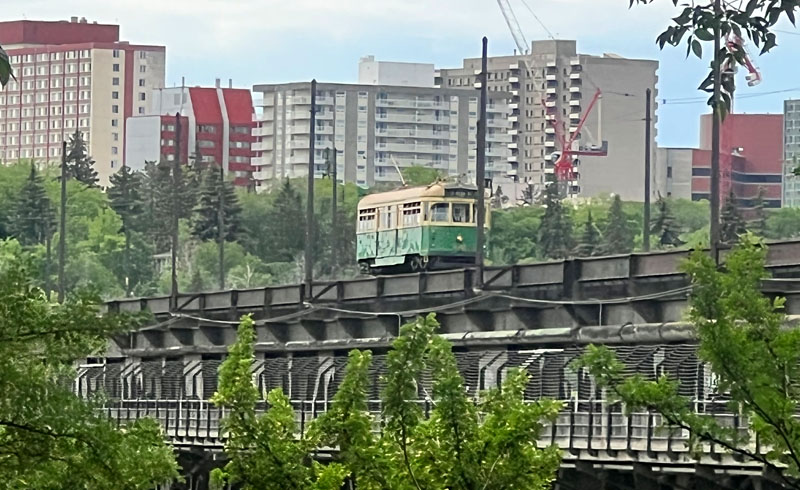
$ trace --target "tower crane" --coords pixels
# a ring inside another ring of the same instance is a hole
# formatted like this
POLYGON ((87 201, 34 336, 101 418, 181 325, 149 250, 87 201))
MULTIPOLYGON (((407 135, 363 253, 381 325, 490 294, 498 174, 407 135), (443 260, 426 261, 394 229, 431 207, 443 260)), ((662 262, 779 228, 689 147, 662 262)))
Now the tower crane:
POLYGON ((529 45, 520 26, 515 14, 508 0, 496 0, 516 45, 519 50, 520 54, 526 54, 529 49, 529 45))
MULTIPOLYGON (((573 161, 573 157, 582 155, 593 156, 605 156, 606 152, 603 150, 574 150, 573 145, 580 133, 589 115, 601 96, 601 91, 598 87, 589 105, 583 114, 575 130, 567 137, 562 130, 562 124, 558 115, 553 119, 548 120, 555 130, 556 136, 561 146, 561 154, 555 153, 552 155, 557 158, 554 164, 554 169, 557 179, 561 182, 567 182, 575 179, 573 161)), ((541 105, 546 105, 544 100, 541 105)))

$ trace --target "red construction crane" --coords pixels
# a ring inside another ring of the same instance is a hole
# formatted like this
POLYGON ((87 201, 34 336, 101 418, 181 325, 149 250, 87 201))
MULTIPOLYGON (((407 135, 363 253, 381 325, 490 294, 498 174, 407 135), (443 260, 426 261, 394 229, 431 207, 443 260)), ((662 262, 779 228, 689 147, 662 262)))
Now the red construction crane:
MULTIPOLYGON (((585 124, 588 117, 601 96, 601 90, 597 89, 589 105, 581 117, 575 130, 567 137, 563 130, 563 124, 558 114, 548 120, 555 131, 556 137, 561 147, 561 152, 554 164, 555 175, 559 181, 566 182, 575 179, 574 171, 573 157, 582 155, 589 156, 603 156, 607 155, 607 150, 603 148, 595 150, 593 149, 573 149, 573 144, 579 136, 582 129, 585 124)), ((546 108, 546 103, 543 99, 542 103, 546 108)))
MULTIPOLYGON (((720 203, 723 203, 729 194, 732 188, 732 168, 733 154, 736 142, 732 141, 731 132, 733 123, 732 118, 724 120, 721 127, 720 144, 720 203)), ((745 43, 742 38, 733 34, 726 37, 726 47, 730 53, 742 52, 744 64, 748 72, 746 78, 748 86, 752 87, 760 84, 762 80, 762 76, 759 70, 753 62, 751 57, 746 48, 745 43)), ((730 63, 726 62, 722 67, 722 73, 728 73, 733 76, 736 67, 730 63)), ((729 114, 733 114, 733 98, 732 96, 729 114)))

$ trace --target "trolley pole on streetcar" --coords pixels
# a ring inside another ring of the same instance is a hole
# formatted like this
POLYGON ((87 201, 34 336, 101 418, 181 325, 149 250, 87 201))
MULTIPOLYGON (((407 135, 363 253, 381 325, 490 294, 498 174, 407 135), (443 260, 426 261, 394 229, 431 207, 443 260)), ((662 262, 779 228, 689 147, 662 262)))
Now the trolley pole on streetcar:
POLYGON ((646 91, 645 126, 645 143, 644 200, 643 227, 643 248, 645 252, 650 251, 650 240, 651 184, 651 124, 651 90, 649 87, 646 91))
POLYGON ((476 285, 479 289, 483 287, 484 258, 485 228, 485 174, 487 109, 487 53, 488 39, 484 36, 482 40, 482 55, 480 79, 481 85, 480 89, 481 95, 479 101, 479 118, 477 128, 476 172, 477 188, 477 216, 476 223, 477 227, 476 256, 475 260, 478 274, 476 285))
POLYGON ((313 251, 314 229, 314 192, 315 158, 316 92, 316 86, 317 82, 314 78, 311 82, 310 110, 309 149, 308 176, 307 183, 306 232, 304 269, 305 275, 305 296, 307 300, 311 300, 313 296, 312 288, 313 284, 313 251))

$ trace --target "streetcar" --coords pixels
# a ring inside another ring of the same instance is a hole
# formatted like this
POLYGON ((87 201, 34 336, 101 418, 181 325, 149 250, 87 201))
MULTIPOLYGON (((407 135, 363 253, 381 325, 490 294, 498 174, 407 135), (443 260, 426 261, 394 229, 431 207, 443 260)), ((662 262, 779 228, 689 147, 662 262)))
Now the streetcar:
POLYGON ((361 273, 376 274, 450 268, 475 263, 477 236, 477 188, 468 184, 458 183, 437 182, 426 186, 401 188, 397 190, 367 195, 359 201, 357 213, 357 259, 361 273))

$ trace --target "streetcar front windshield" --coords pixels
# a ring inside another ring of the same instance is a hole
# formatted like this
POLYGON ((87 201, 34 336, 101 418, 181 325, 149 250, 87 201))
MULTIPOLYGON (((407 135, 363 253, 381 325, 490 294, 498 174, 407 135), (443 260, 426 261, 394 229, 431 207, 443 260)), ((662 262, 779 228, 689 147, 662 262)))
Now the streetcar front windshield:
POLYGON ((455 223, 464 223, 469 222, 470 208, 469 204, 458 204, 454 203, 452 206, 452 221, 455 223))
POLYGON ((437 203, 431 206, 431 222, 448 222, 449 207, 449 203, 437 203))

